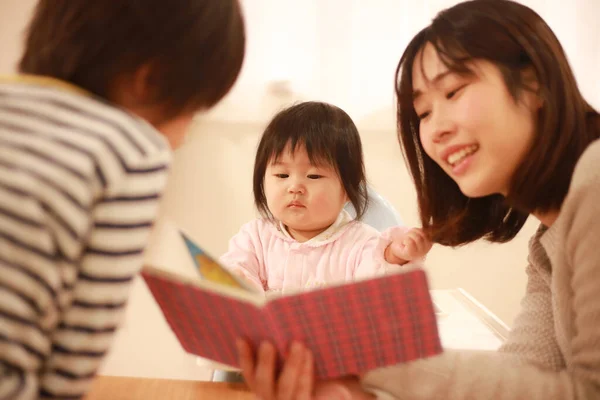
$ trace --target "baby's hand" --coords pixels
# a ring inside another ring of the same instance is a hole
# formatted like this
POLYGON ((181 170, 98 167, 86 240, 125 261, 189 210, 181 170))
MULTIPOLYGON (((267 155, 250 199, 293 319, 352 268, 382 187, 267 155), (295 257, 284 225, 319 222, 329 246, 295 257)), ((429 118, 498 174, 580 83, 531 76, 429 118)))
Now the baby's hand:
POLYGON ((402 265, 414 260, 424 257, 428 253, 432 246, 432 242, 428 239, 423 231, 418 228, 413 228, 403 234, 396 237, 392 237, 392 243, 386 248, 384 256, 388 263, 402 265))

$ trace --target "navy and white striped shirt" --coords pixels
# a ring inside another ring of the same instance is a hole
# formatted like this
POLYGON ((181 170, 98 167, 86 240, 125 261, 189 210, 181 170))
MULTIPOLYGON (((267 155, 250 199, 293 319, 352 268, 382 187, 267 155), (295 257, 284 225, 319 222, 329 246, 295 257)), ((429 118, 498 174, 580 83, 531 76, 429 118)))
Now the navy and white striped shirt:
POLYGON ((157 212, 158 200, 166 182, 170 153, 166 140, 147 123, 123 111, 66 87, 58 81, 29 77, 17 77, 14 81, 0 83, 0 399, 81 398, 87 390, 109 346, 123 313, 132 279, 141 267, 143 251, 157 212))

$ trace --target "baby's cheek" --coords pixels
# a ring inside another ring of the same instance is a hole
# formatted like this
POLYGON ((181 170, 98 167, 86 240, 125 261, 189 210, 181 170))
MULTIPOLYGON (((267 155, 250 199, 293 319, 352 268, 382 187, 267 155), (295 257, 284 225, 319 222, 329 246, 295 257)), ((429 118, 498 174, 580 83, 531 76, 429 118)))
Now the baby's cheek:
POLYGON ((331 203, 330 202, 329 198, 331 194, 327 192, 326 188, 324 188, 320 190, 315 192, 312 197, 313 201, 313 203, 316 203, 320 205, 325 205, 329 203, 331 203))

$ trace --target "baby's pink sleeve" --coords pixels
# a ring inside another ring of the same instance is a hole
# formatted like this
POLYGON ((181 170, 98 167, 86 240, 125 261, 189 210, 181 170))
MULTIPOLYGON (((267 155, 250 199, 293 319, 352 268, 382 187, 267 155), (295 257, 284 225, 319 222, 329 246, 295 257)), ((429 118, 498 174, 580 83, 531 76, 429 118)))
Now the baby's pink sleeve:
POLYGON ((265 290, 265 277, 262 249, 260 245, 259 227, 257 221, 253 221, 244 225, 237 234, 230 239, 228 251, 219 258, 220 263, 239 276, 241 276, 263 291, 265 290))
POLYGON ((390 264, 387 263, 384 258, 384 252, 389 244, 389 240, 380 235, 369 238, 364 244, 354 273, 354 279, 362 279, 385 274, 390 264))
POLYGON ((387 229, 378 236, 370 239, 365 243, 359 262, 354 275, 356 279, 367 278, 370 276, 376 276, 383 275, 390 272, 397 272, 409 268, 422 268, 424 265, 423 260, 415 260, 402 265, 391 264, 386 261, 384 254, 386 249, 392 242, 393 238, 399 238, 405 235, 410 229, 404 226, 396 226, 387 229))

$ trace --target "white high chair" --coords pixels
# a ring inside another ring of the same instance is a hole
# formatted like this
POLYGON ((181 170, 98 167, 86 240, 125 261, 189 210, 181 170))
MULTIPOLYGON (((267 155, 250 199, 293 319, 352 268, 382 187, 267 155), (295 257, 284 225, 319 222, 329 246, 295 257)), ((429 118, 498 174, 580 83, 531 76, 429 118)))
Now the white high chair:
MULTIPOLYGON (((394 226, 402 225, 402 221, 396 209, 383 197, 370 186, 367 184, 368 200, 368 205, 365 213, 362 219, 363 222, 375 228, 380 232, 394 226)), ((345 210, 349 212, 354 217, 356 216, 356 212, 352 204, 349 202, 345 205, 345 210)))

